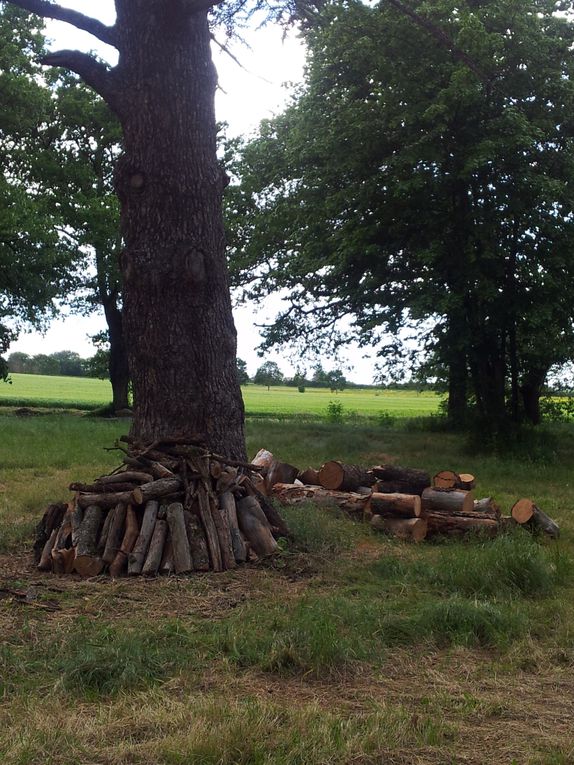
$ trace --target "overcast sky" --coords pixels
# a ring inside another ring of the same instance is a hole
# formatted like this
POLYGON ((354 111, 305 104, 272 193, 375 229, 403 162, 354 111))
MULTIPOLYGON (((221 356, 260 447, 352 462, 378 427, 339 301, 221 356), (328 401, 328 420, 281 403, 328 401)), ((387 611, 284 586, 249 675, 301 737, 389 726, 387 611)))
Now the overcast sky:
MULTIPOLYGON (((301 81, 304 61, 304 48, 294 33, 285 37, 279 28, 270 25, 246 34, 248 46, 239 43, 227 44, 241 63, 241 67, 217 47, 213 46, 214 59, 218 70, 220 87, 216 95, 216 112, 218 120, 228 122, 230 135, 251 134, 261 120, 281 111, 288 99, 293 85, 301 81)), ((18 350, 31 354, 53 352, 64 349, 77 351, 81 356, 91 356, 95 349, 87 337, 105 328, 103 316, 84 317, 72 316, 62 320, 54 321, 44 336, 34 333, 24 334, 10 348, 10 352, 18 350)), ((264 307, 251 306, 236 309, 234 313, 238 334, 238 356, 246 360, 249 371, 252 375, 262 361, 255 350, 260 341, 257 325, 269 320, 276 309, 270 300, 264 307)), ((115 52, 89 35, 61 22, 48 22, 48 32, 53 48, 76 48, 84 50, 97 50, 98 54, 115 64, 115 52)), ((106 23, 112 24, 114 20, 114 0, 62 0, 61 4, 99 18, 106 23)), ((353 350, 343 359, 350 379, 360 382, 372 382, 372 362, 364 359, 361 351, 353 350)), ((265 359, 276 360, 284 372, 291 373, 298 360, 292 364, 283 351, 265 354, 265 359)), ((333 358, 325 358, 324 366, 328 369, 333 367, 333 358)))

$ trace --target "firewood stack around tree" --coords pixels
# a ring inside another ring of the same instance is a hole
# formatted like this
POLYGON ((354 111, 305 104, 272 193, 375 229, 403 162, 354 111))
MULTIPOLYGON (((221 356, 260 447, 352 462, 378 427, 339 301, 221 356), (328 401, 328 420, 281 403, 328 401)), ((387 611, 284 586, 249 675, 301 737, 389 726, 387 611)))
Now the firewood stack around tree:
POLYGON ((39 524, 34 548, 38 569, 61 574, 76 573, 87 578, 108 572, 111 577, 221 571, 277 552, 277 538, 291 536, 272 499, 282 505, 314 504, 318 507, 338 507, 355 519, 369 522, 372 528, 403 540, 419 542, 428 537, 439 535, 460 537, 475 531, 491 538, 514 523, 557 537, 560 527, 529 499, 521 498, 513 505, 510 516, 503 516, 493 498, 474 499, 475 476, 444 470, 432 477, 424 471, 392 465, 378 465, 369 469, 336 461, 325 462, 318 471, 312 468, 303 471, 276 459, 271 452, 261 449, 251 463, 244 463, 211 453, 199 440, 173 438, 143 446, 126 436, 115 446, 124 453, 122 466, 89 484, 73 483, 69 489, 75 493, 70 503, 50 505, 39 524))
POLYGON ((90 484, 72 483, 69 489, 75 493, 70 503, 49 505, 39 525, 34 548, 39 569, 59 573, 76 573, 87 578, 108 572, 110 576, 174 574, 232 569, 243 562, 272 554, 278 549, 276 538, 289 535, 289 531, 273 504, 257 488, 254 480, 261 468, 211 453, 199 440, 172 438, 144 446, 122 436, 123 464, 109 475, 102 476, 90 484))

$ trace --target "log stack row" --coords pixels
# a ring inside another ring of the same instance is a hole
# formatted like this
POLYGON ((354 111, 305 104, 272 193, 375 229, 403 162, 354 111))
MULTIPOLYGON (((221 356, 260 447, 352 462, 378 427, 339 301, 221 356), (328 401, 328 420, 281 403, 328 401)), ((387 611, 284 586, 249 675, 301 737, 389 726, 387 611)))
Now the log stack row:
POLYGON ((258 489, 260 467, 211 453, 201 442, 185 438, 168 439, 148 445, 139 444, 128 437, 122 437, 116 447, 123 452, 123 463, 116 470, 87 484, 74 483, 69 486, 74 495, 68 503, 49 505, 38 527, 35 548, 36 561, 39 569, 59 573, 76 573, 87 578, 107 572, 112 577, 214 571, 231 569, 247 561, 272 554, 278 547, 276 538, 289 535, 289 531, 273 504, 258 489))
MULTIPOLYGON (((529 499, 520 499, 513 507, 509 516, 503 516, 498 505, 491 497, 476 499, 473 491, 476 482, 473 474, 443 470, 432 477, 425 471, 393 465, 380 465, 369 468, 332 461, 327 462, 317 470, 310 468, 299 472, 295 482, 274 482, 272 477, 287 474, 277 467, 272 454, 265 452, 264 469, 261 478, 262 488, 282 504, 289 505, 311 502, 319 506, 337 506, 353 517, 368 521, 372 527, 403 539, 418 541, 437 535, 460 537, 477 532, 490 538, 514 523, 543 532, 555 538, 559 535, 559 527, 529 499)), ((262 451, 254 460, 260 463, 262 451)), ((289 466, 292 475, 295 468, 289 466)))

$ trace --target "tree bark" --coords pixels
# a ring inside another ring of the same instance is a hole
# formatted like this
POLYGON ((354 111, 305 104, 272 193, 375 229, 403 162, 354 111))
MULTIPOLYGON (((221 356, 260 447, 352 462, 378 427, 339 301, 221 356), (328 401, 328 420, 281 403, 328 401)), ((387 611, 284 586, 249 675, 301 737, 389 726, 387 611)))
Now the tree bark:
POLYGON ((390 518, 375 514, 371 519, 370 524, 373 528, 385 532, 402 540, 418 542, 423 540, 427 534, 427 520, 422 518, 390 518))
POLYGON ((128 565, 128 575, 140 575, 148 550, 155 525, 159 508, 158 502, 152 500, 147 503, 145 509, 139 534, 133 549, 129 556, 128 565))
POLYGON ((86 509, 81 522, 75 533, 76 537, 76 543, 74 569, 82 576, 86 577, 97 576, 103 569, 104 563, 97 553, 97 545, 98 537, 103 518, 102 508, 94 505, 86 509))
POLYGON ((553 538, 558 538, 560 534, 560 530, 558 524, 539 508, 536 505, 532 500, 526 498, 522 498, 513 505, 511 512, 512 517, 518 523, 522 525, 528 525, 531 527, 542 531, 553 538))
POLYGON ((429 474, 421 470, 403 467, 396 465, 385 464, 371 468, 373 473, 377 479, 377 491, 385 493, 395 493, 416 494, 421 495, 424 489, 431 485, 431 479, 429 474))
POLYGON ((126 245, 121 260, 124 293, 123 328, 128 349, 134 393, 133 435, 145 443, 162 436, 201 433, 211 448, 238 459, 245 459, 243 402, 236 372, 236 333, 232 317, 222 215, 222 195, 227 179, 217 161, 214 104, 216 77, 210 50, 211 37, 206 10, 194 11, 194 3, 152 2, 148 0, 116 0, 119 63, 115 71, 117 94, 113 104, 124 130, 124 154, 116 169, 116 186, 121 205, 122 231, 126 245))
POLYGON ((370 498, 370 504, 371 510, 375 515, 390 516, 396 517, 401 516, 409 518, 421 516, 421 498, 417 495, 409 495, 397 493, 391 494, 377 493, 373 493, 370 498))
POLYGON ((474 513, 474 497, 472 492, 452 489, 440 489, 428 488, 423 491, 421 498, 424 517, 429 512, 441 512, 449 514, 456 512, 462 513, 466 515, 474 513))
POLYGON ((285 484, 276 484, 273 488, 273 495, 281 504, 290 505, 295 505, 308 502, 321 506, 332 507, 338 507, 356 518, 370 512, 370 496, 351 492, 342 492, 326 489, 321 486, 304 486, 285 484))
MULTIPOLYGON (((361 486, 370 486, 375 483, 376 479, 372 472, 361 466, 344 464, 338 461, 328 461, 322 465, 318 473, 318 477, 320 485, 327 489, 342 491, 354 491, 361 486)), ((293 481, 285 481, 282 483, 290 483, 293 481)))

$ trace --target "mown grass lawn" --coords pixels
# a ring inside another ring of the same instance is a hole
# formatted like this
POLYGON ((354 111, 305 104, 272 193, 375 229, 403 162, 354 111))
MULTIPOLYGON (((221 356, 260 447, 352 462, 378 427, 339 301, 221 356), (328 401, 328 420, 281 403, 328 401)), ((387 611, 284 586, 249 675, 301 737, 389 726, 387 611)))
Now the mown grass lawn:
MULTIPOLYGON (((325 389, 308 388, 301 394, 296 388, 281 386, 266 387, 248 384, 242 388, 247 413, 257 415, 282 415, 297 414, 325 416, 330 402, 340 403, 345 416, 353 415, 377 417, 383 412, 395 416, 424 416, 436 412, 441 398, 432 392, 394 391, 367 389, 351 389, 335 393, 325 389)), ((11 374, 11 384, 0 384, 0 405, 57 407, 62 408, 95 408, 107 404, 112 399, 110 382, 99 379, 16 374, 11 374)))
POLYGON ((124 765, 292 765, 359 765, 444 763, 562 765, 574 762, 571 725, 574 718, 574 593, 572 567, 574 428, 562 425, 531 436, 514 453, 480 454, 464 435, 422 429, 420 424, 344 423, 248 420, 249 455, 263 445, 302 467, 333 457, 366 464, 390 459, 434 472, 445 467, 476 473, 478 495, 494 495, 505 511, 518 496, 531 496, 563 526, 558 543, 536 540, 522 530, 496 540, 408 545, 377 535, 337 514, 304 507, 284 512, 296 536, 274 560, 222 574, 151 580, 85 581, 39 574, 29 564, 28 551, 34 523, 45 503, 65 497, 68 481, 90 479, 117 464, 116 453, 105 451, 127 424, 62 414, 20 418, 0 411, 0 761, 9 765, 124 765), (26 603, 10 596, 9 589, 30 594, 26 603))

